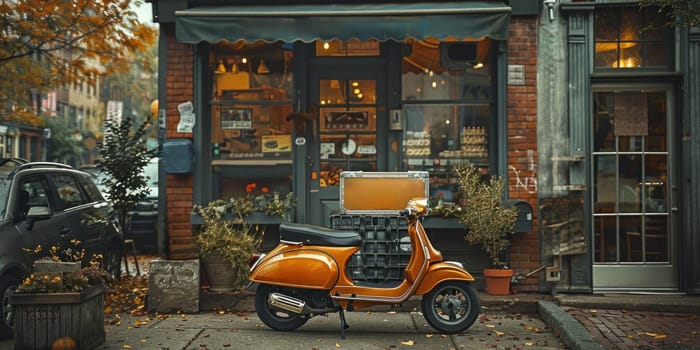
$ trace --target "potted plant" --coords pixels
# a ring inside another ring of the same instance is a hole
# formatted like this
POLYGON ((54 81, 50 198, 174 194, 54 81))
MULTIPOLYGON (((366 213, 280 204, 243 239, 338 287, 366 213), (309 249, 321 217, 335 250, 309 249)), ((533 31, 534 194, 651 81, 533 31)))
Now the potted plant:
MULTIPOLYGON (((50 248, 47 255, 35 260, 31 273, 18 287, 10 298, 14 315, 14 331, 15 345, 16 349, 33 348, 42 349, 52 347, 56 342, 71 343, 77 348, 84 349, 95 348, 105 341, 104 316, 104 299, 105 287, 113 276, 103 268, 101 255, 92 256, 87 266, 81 268, 81 262, 84 257, 84 250, 77 248, 80 242, 72 240, 73 247, 60 248, 55 246, 50 248)), ((40 245, 33 249, 25 249, 26 253, 41 256, 46 254, 40 245)))
POLYGON ((459 191, 462 196, 461 209, 454 212, 460 222, 468 228, 465 238, 470 244, 482 246, 491 261, 491 268, 484 270, 488 294, 508 295, 510 291, 510 280, 514 271, 508 269, 505 256, 510 242, 510 237, 517 218, 517 208, 503 206, 504 184, 503 178, 496 176, 485 178, 474 164, 466 163, 455 167, 455 171, 459 180, 459 191))
POLYGON ((217 199, 204 206, 195 206, 194 210, 202 219, 203 223, 197 236, 195 242, 210 284, 210 290, 219 293, 232 291, 247 279, 248 268, 247 261, 251 255, 256 252, 262 240, 254 225, 249 225, 245 218, 250 209, 249 203, 234 199, 229 200, 217 199), (233 220, 228 214, 233 213, 233 220))

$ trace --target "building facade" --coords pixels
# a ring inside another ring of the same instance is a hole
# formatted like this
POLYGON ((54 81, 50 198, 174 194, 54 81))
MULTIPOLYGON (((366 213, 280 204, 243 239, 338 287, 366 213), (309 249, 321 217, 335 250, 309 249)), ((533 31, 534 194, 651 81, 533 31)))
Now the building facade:
MULTIPOLYGON (((430 172, 430 197, 449 201, 457 198, 453 166, 467 161, 476 164, 482 172, 507 178, 507 198, 529 203, 532 228, 513 234, 509 255, 510 266, 523 275, 545 265, 552 269, 520 282, 517 290, 591 292, 610 290, 698 291, 698 256, 691 248, 699 245, 692 214, 693 166, 678 157, 694 158, 690 128, 696 124, 697 103, 688 91, 699 83, 691 57, 695 54, 693 31, 662 29, 631 38, 626 35, 655 20, 630 2, 558 2, 549 10, 538 1, 414 2, 347 1, 330 5, 312 0, 290 4, 277 1, 199 1, 153 0, 154 20, 160 24, 159 112, 162 144, 191 142, 194 158, 192 172, 168 174, 160 184, 166 225, 160 234, 162 247, 173 258, 192 257, 196 227, 190 214, 193 205, 243 193, 247 184, 255 182, 281 192, 293 192, 297 200, 294 221, 323 225, 340 209, 338 178, 342 171, 430 172)), ((447 258, 464 262, 477 275, 488 264, 478 248, 464 243, 465 229, 447 222, 425 223, 436 245, 447 258)))

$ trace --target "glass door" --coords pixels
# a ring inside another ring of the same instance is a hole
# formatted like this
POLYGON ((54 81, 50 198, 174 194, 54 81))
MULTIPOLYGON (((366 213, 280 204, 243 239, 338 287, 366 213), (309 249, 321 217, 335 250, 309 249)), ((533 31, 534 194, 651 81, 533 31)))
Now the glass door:
POLYGON ((313 71, 310 90, 311 105, 318 106, 313 136, 308 147, 310 153, 308 157, 310 169, 307 218, 310 223, 329 226, 329 216, 339 210, 340 188, 340 173, 344 171, 383 171, 386 167, 386 146, 381 135, 386 135, 386 111, 383 91, 385 87, 382 70, 353 65, 357 68, 345 67, 325 68, 313 71))
POLYGON ((595 290, 610 290, 625 289, 674 290, 678 288, 678 276, 675 262, 673 208, 675 202, 673 165, 672 111, 670 90, 657 88, 639 90, 626 90, 616 89, 594 91, 593 144, 592 164, 593 194, 593 285, 595 290))

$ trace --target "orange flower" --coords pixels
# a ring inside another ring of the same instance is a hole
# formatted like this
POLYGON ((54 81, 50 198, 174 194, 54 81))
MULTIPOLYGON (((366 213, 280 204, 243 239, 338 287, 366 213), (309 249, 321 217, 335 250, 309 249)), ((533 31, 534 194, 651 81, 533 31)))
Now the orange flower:
POLYGON ((261 189, 261 193, 268 193, 269 191, 268 187, 262 187, 261 189))
POLYGON ((256 189, 257 185, 255 183, 251 183, 246 186, 246 191, 247 193, 251 193, 256 189))

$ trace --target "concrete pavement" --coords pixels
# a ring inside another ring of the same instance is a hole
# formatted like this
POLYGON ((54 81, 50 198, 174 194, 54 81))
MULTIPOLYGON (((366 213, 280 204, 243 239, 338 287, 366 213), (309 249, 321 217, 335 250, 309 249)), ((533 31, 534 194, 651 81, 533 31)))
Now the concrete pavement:
POLYGON ((451 336, 437 334, 425 322, 422 315, 416 312, 376 311, 366 312, 346 312, 349 328, 346 333, 346 339, 341 339, 338 315, 312 318, 306 325, 293 332, 276 332, 266 327, 255 314, 206 312, 187 315, 172 315, 160 318, 142 317, 138 318, 128 317, 122 319, 120 324, 108 326, 107 341, 100 349, 264 349, 268 350, 287 349, 394 349, 515 349, 522 348, 545 349, 567 349, 560 339, 536 316, 483 313, 476 324, 465 333, 451 336))
MULTIPOLYGON (((549 295, 526 293, 504 296, 481 295, 482 311, 478 320, 467 332, 457 335, 440 335, 428 326, 419 311, 419 298, 413 298, 397 308, 379 307, 367 311, 347 312, 346 316, 350 327, 345 340, 340 338, 339 320, 337 314, 314 318, 295 332, 275 332, 266 327, 254 314, 252 293, 235 293, 220 295, 202 293, 201 300, 203 308, 222 311, 205 311, 195 314, 174 314, 137 317, 123 316, 118 324, 107 325, 106 342, 98 349, 156 349, 160 350, 247 349, 401 349, 652 349, 700 349, 700 296, 614 294, 592 295, 549 295)), ((0 341, 0 349, 13 349, 13 341, 0 341)))

